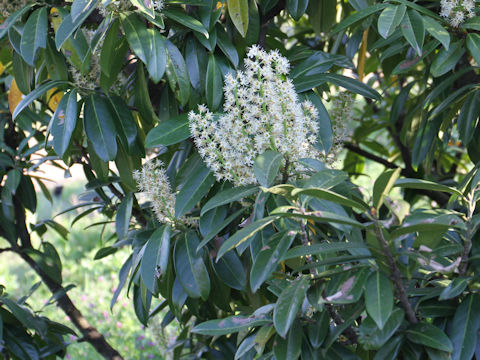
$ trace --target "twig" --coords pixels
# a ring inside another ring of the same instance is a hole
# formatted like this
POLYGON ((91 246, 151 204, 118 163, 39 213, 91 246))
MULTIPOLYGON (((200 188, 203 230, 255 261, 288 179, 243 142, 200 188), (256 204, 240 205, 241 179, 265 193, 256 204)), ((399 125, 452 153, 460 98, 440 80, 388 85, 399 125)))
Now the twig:
POLYGON ((376 234, 379 241, 383 249, 383 253, 387 258, 391 272, 392 278, 396 286, 400 301, 406 313, 407 320, 411 323, 414 324, 418 323, 418 320, 412 307, 408 299, 405 287, 402 280, 402 275, 397 265, 382 231, 379 221, 376 217, 373 217, 374 221, 376 234))

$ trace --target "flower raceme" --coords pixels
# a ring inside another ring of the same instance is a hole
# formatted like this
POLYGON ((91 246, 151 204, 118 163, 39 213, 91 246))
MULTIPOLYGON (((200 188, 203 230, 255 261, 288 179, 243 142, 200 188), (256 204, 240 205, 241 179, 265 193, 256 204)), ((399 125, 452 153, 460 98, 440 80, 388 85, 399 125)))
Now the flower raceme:
POLYGON ((183 217, 178 220, 175 216, 175 207, 176 195, 172 190, 165 170, 163 167, 163 163, 159 160, 151 160, 143 165, 141 171, 135 171, 133 175, 135 180, 137 183, 140 191, 143 192, 146 198, 151 201, 153 209, 158 221, 161 223, 170 224, 181 224, 189 226, 195 226, 197 222, 193 219, 188 217, 183 217))
POLYGON ((440 16, 444 17, 449 23, 452 27, 457 27, 467 19, 476 16, 475 7, 476 9, 476 0, 441 0, 440 6, 441 4, 440 16))
POLYGON ((225 76, 224 93, 224 114, 215 115, 204 105, 198 105, 198 113, 191 111, 189 115, 190 129, 199 153, 218 180, 232 181, 236 186, 257 183, 252 166, 257 156, 268 150, 274 150, 284 155, 284 166, 289 166, 288 171, 299 172, 305 168, 297 161, 302 158, 314 158, 322 155, 314 146, 317 141, 318 129, 318 112, 311 102, 307 101, 301 103, 291 81, 287 76, 290 68, 289 62, 276 51, 267 52, 254 45, 249 51, 245 60, 245 70, 237 72, 236 76, 229 74, 225 76))

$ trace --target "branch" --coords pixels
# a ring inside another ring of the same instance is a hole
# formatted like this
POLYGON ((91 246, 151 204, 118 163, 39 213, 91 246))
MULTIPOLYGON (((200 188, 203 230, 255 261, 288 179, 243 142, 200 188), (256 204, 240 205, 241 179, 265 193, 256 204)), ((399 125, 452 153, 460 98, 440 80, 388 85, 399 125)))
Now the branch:
POLYGON ((281 12, 285 7, 286 2, 285 0, 281 0, 271 9, 265 14, 261 15, 260 20, 260 25, 261 23, 259 35, 257 43, 260 47, 265 48, 266 42, 266 36, 268 28, 269 25, 271 20, 281 12))
POLYGON ((18 198, 14 195, 15 212, 19 234, 22 246, 14 251, 22 257, 39 276, 53 294, 63 294, 57 300, 58 306, 62 309, 72 322, 82 334, 86 341, 90 343, 96 350, 100 354, 106 359, 113 360, 123 360, 122 356, 106 341, 104 337, 96 328, 91 325, 88 321, 76 307, 66 292, 65 288, 54 280, 42 270, 40 266, 23 250, 32 249, 30 235, 27 229, 25 221, 25 211, 18 198))
POLYGON ((11 248, 0 248, 0 253, 5 252, 14 251, 14 249, 10 247, 11 248))
POLYGON ((383 253, 387 258, 391 272, 392 279, 396 286, 400 301, 405 311, 407 319, 410 323, 415 324, 418 322, 414 311, 408 299, 405 287, 402 280, 402 275, 396 263, 393 255, 391 252, 387 242, 385 238, 377 218, 373 217, 375 225, 375 231, 378 239, 383 249, 383 253))
MULTIPOLYGON (((383 165, 389 169, 397 169, 399 166, 383 158, 376 155, 370 153, 362 149, 356 145, 352 143, 345 143, 344 146, 345 148, 362 156, 383 165)), ((420 189, 416 189, 417 193, 424 195, 437 202, 440 206, 444 206, 449 201, 449 196, 441 192, 425 190, 420 189)), ((417 178, 416 173, 407 169, 403 168, 401 171, 401 175, 406 177, 417 178)))

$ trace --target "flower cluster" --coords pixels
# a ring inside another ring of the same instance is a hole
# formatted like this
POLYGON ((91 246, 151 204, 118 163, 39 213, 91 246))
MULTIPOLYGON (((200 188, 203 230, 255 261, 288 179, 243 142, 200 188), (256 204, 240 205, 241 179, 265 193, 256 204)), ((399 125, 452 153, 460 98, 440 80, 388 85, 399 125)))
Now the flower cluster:
POLYGON ((446 19, 452 27, 457 27, 467 19, 476 16, 475 10, 476 6, 476 0, 441 0, 441 6, 440 15, 446 19))
MULTIPOLYGON (((129 0, 106 0, 101 3, 99 9, 100 13, 105 17, 108 13, 108 12, 113 11, 120 12, 129 10, 133 6, 129 0)), ((144 3, 147 8, 152 8, 157 11, 162 11, 164 4, 164 0, 145 0, 144 3)))
POLYGON ((197 146, 199 153, 215 174, 217 179, 233 181, 236 186, 256 183, 253 166, 256 157, 267 150, 274 150, 284 155, 284 165, 290 164, 290 170, 297 172, 304 170, 298 160, 302 158, 317 157, 321 154, 314 147, 318 136, 317 109, 308 101, 301 103, 291 81, 287 77, 290 65, 287 59, 283 57, 276 51, 267 52, 254 45, 249 51, 245 60, 245 71, 238 71, 236 76, 229 74, 225 77, 224 94, 225 98, 223 115, 215 116, 204 104, 198 107, 199 113, 190 112, 189 116, 191 133, 197 146))
POLYGON ((5 19, 9 17, 11 14, 24 7, 28 4, 28 0, 0 0, 0 12, 1 16, 5 19))
POLYGON ((146 198, 151 201, 154 212, 159 222, 162 223, 178 224, 179 223, 190 226, 195 226, 197 222, 193 219, 188 217, 183 217, 178 220, 175 216, 175 207, 176 195, 172 190, 165 170, 163 167, 164 164, 159 160, 151 160, 143 165, 141 171, 135 171, 133 175, 141 192, 145 193, 146 198))
POLYGON ((353 116, 354 94, 346 91, 344 92, 340 92, 333 96, 331 107, 329 111, 332 126, 333 136, 333 142, 331 150, 327 156, 327 160, 331 165, 335 160, 335 154, 337 154, 345 141, 349 138, 350 134, 347 125, 351 123, 353 116))

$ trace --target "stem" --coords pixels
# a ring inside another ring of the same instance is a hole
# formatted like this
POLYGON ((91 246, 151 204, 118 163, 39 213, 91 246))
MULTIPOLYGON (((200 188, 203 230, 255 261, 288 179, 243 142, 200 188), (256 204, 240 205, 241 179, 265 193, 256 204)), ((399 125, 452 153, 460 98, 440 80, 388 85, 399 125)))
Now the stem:
POLYGON ((18 198, 14 195, 14 200, 15 214, 21 242, 21 247, 16 247, 15 251, 23 260, 27 262, 30 266, 39 276, 53 294, 63 294, 57 298, 57 304, 65 313, 69 317, 71 321, 83 335, 84 339, 92 345, 100 355, 109 360, 123 360, 123 357, 106 341, 104 337, 96 328, 91 325, 88 321, 76 307, 66 292, 65 288, 47 275, 41 268, 24 250, 32 248, 30 235, 26 226, 25 217, 25 211, 18 198))
POLYGON ((472 245, 472 239, 474 232, 471 221, 472 220, 476 205, 474 198, 474 193, 475 189, 472 189, 467 199, 468 207, 468 212, 466 222, 466 227, 467 227, 465 235, 464 245, 464 249, 462 255, 460 264, 459 271, 460 276, 464 276, 466 274, 468 266, 468 259, 469 255, 472 245))
POLYGON ((411 323, 414 324, 418 323, 418 320, 412 307, 408 299, 405 287, 402 280, 402 275, 397 265, 382 231, 379 220, 375 217, 373 217, 374 221, 376 234, 379 241, 383 249, 384 254, 387 258, 388 262, 391 272, 392 278, 396 286, 400 301, 406 313, 407 320, 411 323))

